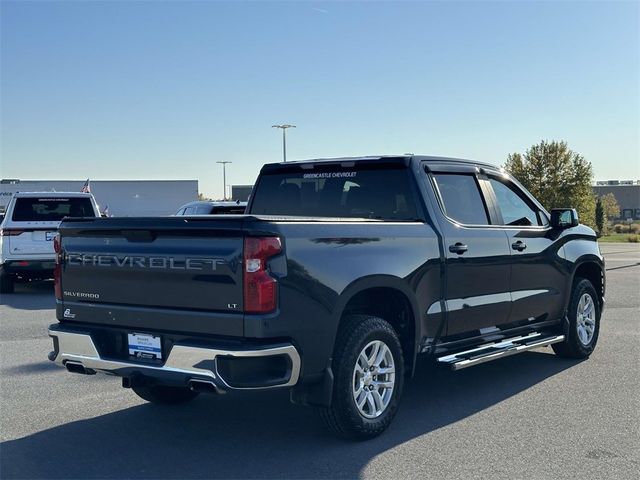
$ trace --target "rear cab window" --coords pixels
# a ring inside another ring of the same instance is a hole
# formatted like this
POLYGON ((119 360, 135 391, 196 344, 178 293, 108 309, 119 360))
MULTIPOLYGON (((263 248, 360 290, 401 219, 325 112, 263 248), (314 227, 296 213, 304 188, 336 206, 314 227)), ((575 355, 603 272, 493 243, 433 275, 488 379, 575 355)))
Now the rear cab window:
POLYGON ((392 221, 415 221, 419 218, 409 172, 405 166, 388 166, 380 167, 360 166, 356 164, 351 167, 343 167, 339 165, 317 165, 311 170, 297 169, 262 173, 253 194, 253 199, 248 213, 262 215, 362 218, 392 221))
POLYGON ((15 199, 15 204, 11 219, 14 221, 25 221, 29 222, 46 221, 59 221, 66 217, 95 217, 96 215, 90 198, 70 197, 53 197, 49 198, 27 197, 19 197, 15 199))

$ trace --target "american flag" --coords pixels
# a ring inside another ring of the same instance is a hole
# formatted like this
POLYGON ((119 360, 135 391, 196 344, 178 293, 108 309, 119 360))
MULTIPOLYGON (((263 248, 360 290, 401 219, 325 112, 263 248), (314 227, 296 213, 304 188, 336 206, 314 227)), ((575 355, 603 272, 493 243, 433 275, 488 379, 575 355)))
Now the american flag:
POLYGON ((82 193, 90 193, 90 179, 87 179, 84 184, 81 190, 82 193))

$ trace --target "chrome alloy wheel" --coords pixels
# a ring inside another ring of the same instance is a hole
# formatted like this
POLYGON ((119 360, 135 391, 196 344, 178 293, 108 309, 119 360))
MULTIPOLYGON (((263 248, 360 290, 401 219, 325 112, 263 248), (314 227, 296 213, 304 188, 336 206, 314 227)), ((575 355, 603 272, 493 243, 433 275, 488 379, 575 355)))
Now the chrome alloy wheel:
POLYGON ((353 396, 359 413, 364 417, 370 419, 376 418, 384 413, 392 398, 395 384, 395 364, 392 352, 383 341, 376 340, 367 344, 360 353, 354 367, 352 384, 353 396))
POLYGON ((595 332, 596 310, 593 298, 588 293, 584 293, 580 299, 577 309, 577 322, 576 320, 577 333, 579 340, 583 345, 587 346, 593 338, 595 332))

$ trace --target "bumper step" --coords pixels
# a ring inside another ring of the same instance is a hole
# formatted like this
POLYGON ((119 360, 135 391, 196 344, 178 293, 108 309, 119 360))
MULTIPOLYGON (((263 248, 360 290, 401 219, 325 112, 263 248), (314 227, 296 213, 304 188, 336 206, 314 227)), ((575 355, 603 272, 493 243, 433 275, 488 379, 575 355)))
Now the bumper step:
POLYGON ((472 349, 451 354, 437 358, 437 363, 448 365, 453 370, 458 370, 490 361, 495 360, 527 351, 539 347, 546 346, 564 341, 564 335, 550 335, 537 333, 533 333, 529 335, 516 337, 489 344, 482 345, 472 349))

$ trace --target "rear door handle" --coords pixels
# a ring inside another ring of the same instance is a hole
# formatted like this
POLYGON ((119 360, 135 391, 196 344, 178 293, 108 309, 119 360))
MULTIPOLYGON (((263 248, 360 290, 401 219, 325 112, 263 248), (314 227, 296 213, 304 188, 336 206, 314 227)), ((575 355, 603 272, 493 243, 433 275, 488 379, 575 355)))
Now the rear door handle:
POLYGON ((449 250, 451 253, 455 253, 459 255, 465 253, 468 249, 467 245, 457 242, 456 244, 452 245, 449 246, 449 250))
POLYGON ((515 250, 520 251, 524 251, 527 247, 526 243, 523 242, 519 240, 512 244, 512 249, 515 250))

